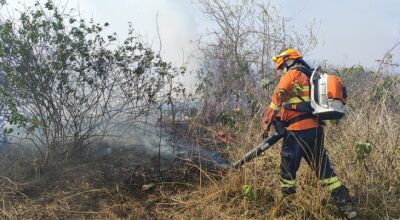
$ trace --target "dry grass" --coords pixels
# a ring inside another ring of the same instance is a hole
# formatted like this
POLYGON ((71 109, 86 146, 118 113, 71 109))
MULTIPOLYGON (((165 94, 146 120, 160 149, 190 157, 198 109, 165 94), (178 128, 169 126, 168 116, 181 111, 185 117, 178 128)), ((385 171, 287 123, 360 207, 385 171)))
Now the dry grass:
MULTIPOLYGON (((359 97, 354 97, 353 106, 349 108, 347 117, 338 123, 328 122, 325 131, 325 145, 327 149, 335 171, 349 189, 352 195, 359 214, 359 219, 400 219, 400 113, 397 106, 388 105, 384 99, 377 103, 368 103, 363 100, 355 101, 359 97), (370 144, 371 151, 357 151, 357 144, 370 144)), ((174 209, 166 209, 164 214, 177 219, 295 219, 340 219, 335 208, 329 205, 324 205, 324 201, 330 194, 320 187, 317 180, 305 163, 301 165, 298 176, 298 194, 289 201, 284 201, 280 194, 278 182, 279 176, 279 146, 275 146, 261 157, 248 164, 241 170, 230 172, 215 184, 193 191, 181 199, 174 209), (254 187, 257 195, 255 201, 247 201, 242 194, 243 185, 250 185, 254 187)), ((242 132, 237 132, 237 139, 226 148, 232 161, 237 159, 258 142, 258 127, 250 121, 245 123, 245 127, 241 128, 242 132)))
MULTIPOLYGON (((1 167, 6 168, 1 170, 0 185, 0 218, 20 219, 24 218, 79 219, 244 219, 340 219, 334 207, 323 203, 329 197, 329 193, 319 186, 318 181, 305 163, 301 165, 298 176, 298 193, 288 201, 280 196, 279 178, 280 148, 278 144, 262 156, 247 164, 241 170, 225 172, 219 175, 202 170, 195 164, 178 163, 168 169, 161 178, 148 171, 137 173, 137 163, 143 163, 144 156, 139 153, 121 150, 114 152, 111 158, 87 163, 65 165, 46 170, 40 179, 36 179, 32 173, 30 162, 20 158, 7 166, 2 162, 1 167), (256 193, 256 200, 246 200, 241 190, 244 185, 251 185, 256 193), (124 178, 135 173, 133 181, 139 181, 141 174, 144 179, 142 183, 124 183, 124 178), (150 190, 142 191, 141 187, 143 183, 157 183, 150 190)), ((353 107, 349 108, 348 116, 337 124, 329 122, 325 130, 325 144, 336 172, 349 189, 355 201, 360 219, 398 219, 400 215, 400 119, 398 109, 390 107, 383 102, 376 104, 353 101, 353 107), (358 142, 371 144, 371 152, 355 152, 355 147, 358 142)), ((233 161, 239 158, 260 141, 258 121, 242 122, 241 132, 236 132, 236 139, 223 149, 219 149, 233 161)))
POLYGON ((35 177, 30 163, 28 158, 22 158, 20 152, 10 151, 8 157, 2 157, 3 166, 1 171, 4 176, 0 176, 0 218, 23 219, 115 219, 123 218, 134 219, 152 219, 159 216, 157 206, 164 204, 169 204, 172 200, 168 197, 172 194, 178 194, 196 186, 186 183, 196 179, 197 169, 192 166, 186 166, 182 161, 163 161, 169 164, 161 174, 154 172, 156 166, 149 155, 136 149, 126 148, 114 148, 112 156, 96 160, 71 162, 60 164, 56 167, 45 168, 40 178, 35 177), (8 160, 10 164, 20 164, 17 169, 8 170, 4 162, 8 160), (150 189, 142 190, 143 184, 155 184, 150 189), (18 158, 17 162, 11 158, 18 158), (172 165, 179 168, 173 169, 172 165))

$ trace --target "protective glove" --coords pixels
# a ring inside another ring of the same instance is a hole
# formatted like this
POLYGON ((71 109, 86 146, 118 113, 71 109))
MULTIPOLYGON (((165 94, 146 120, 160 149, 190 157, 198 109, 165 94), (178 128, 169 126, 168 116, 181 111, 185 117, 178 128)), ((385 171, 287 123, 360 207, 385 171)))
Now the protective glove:
POLYGON ((279 111, 275 111, 271 108, 268 108, 268 109, 263 118, 262 121, 263 128, 262 135, 263 138, 267 138, 268 137, 268 133, 272 124, 273 124, 276 116, 277 116, 278 112, 279 111))
POLYGON ((268 122, 268 123, 265 127, 262 132, 262 138, 267 139, 269 135, 269 133, 268 135, 272 122, 268 122))
POLYGON ((277 134, 282 134, 286 133, 286 126, 285 122, 281 121, 280 117, 276 117, 273 123, 275 130, 277 134))

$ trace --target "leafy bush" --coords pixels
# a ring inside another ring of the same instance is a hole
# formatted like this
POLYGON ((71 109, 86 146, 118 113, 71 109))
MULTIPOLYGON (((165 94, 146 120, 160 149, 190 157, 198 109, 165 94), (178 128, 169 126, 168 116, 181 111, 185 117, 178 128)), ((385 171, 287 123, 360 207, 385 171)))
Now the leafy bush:
POLYGON ((243 185, 242 187, 243 199, 247 200, 252 201, 256 200, 256 193, 253 187, 254 186, 248 185, 243 185))
MULTIPOLYGON (((47 1, 43 6, 38 1, 33 7, 28 8, 20 14, 18 19, 9 18, 0 21, 0 72, 4 74, 5 81, 0 88, 1 103, 5 103, 10 114, 9 123, 26 131, 30 140, 34 143, 43 158, 46 162, 60 152, 66 159, 75 152, 79 153, 82 147, 94 137, 100 137, 107 132, 112 121, 132 121, 143 115, 147 114, 165 98, 161 93, 166 90, 165 86, 178 74, 185 72, 172 67, 162 59, 136 37, 130 24, 128 37, 121 44, 117 44, 117 34, 105 35, 104 30, 109 24, 98 24, 92 20, 88 22, 60 11, 52 1, 47 1)), ((177 90, 171 85, 169 94, 177 90)))
POLYGON ((357 142, 354 147, 354 152, 356 156, 357 160, 362 161, 364 160, 370 155, 372 148, 370 143, 367 143, 357 142))

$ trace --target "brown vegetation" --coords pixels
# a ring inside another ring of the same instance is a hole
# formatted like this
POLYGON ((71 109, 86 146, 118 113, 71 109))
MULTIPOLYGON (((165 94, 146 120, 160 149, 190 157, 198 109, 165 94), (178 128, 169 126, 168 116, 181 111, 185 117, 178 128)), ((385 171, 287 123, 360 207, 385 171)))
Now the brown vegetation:
MULTIPOLYGON (((267 218, 290 219, 335 219, 339 218, 333 206, 323 204, 329 195, 319 184, 310 169, 303 164, 299 172, 297 196, 291 201, 284 201, 280 195, 279 180, 279 144, 262 156, 247 164, 241 169, 217 174, 192 163, 165 161, 168 166, 160 175, 152 170, 146 170, 137 164, 152 164, 151 157, 142 152, 123 148, 115 150, 110 157, 95 161, 88 161, 77 164, 62 165, 43 172, 41 178, 36 178, 31 164, 20 157, 2 171, 1 184, 2 216, 13 218, 93 218, 168 219, 263 219, 267 218), (243 194, 243 186, 250 186, 255 195, 254 199, 243 194)), ((346 118, 337 123, 329 122, 326 128, 326 146, 337 173, 350 190, 353 197, 361 219, 384 219, 397 218, 400 214, 400 153, 399 149, 400 137, 400 122, 398 106, 387 103, 387 97, 381 97, 380 101, 376 100, 365 101, 350 95, 348 113, 346 118)), ((233 161, 239 158, 259 141, 259 123, 253 119, 238 122, 235 127, 224 127, 228 131, 235 133, 236 138, 221 150, 233 161)), ((197 133, 198 139, 212 136, 207 132, 197 133)), ((398 94, 398 87, 392 87, 391 92, 398 94)), ((373 94, 364 93, 362 97, 370 98, 373 94)), ((203 129, 195 129, 193 123, 191 131, 203 129)), ((350 94, 354 93, 355 88, 350 90, 350 94)))
MULTIPOLYGON (((217 28, 209 34, 211 40, 202 47, 204 65, 199 71, 198 97, 201 102, 196 116, 179 122, 177 96, 186 97, 183 87, 175 86, 175 77, 185 70, 173 68, 148 48, 144 54, 135 71, 139 72, 130 84, 120 86, 128 107, 133 115, 124 121, 139 120, 140 116, 149 117, 150 113, 161 114, 157 119, 160 125, 158 155, 151 154, 142 147, 104 146, 91 142, 93 135, 83 135, 85 141, 72 142, 78 151, 70 156, 47 161, 34 157, 36 150, 28 151, 26 146, 12 145, 0 149, 0 218, 19 219, 248 219, 338 219, 335 208, 325 202, 329 195, 319 184, 310 169, 303 164, 299 170, 298 191, 293 200, 284 200, 280 194, 279 179, 280 148, 278 144, 253 161, 237 170, 211 168, 201 159, 200 148, 211 149, 223 155, 231 162, 240 158, 260 141, 260 118, 277 77, 271 66, 266 64, 274 53, 287 46, 296 45, 305 52, 315 43, 312 32, 309 40, 287 31, 287 22, 266 4, 256 4, 260 1, 237 1, 236 5, 226 1, 216 1, 200 0, 200 4, 206 16, 217 23, 217 28), (173 148, 178 139, 190 140, 197 148, 192 153, 192 160, 184 159, 177 151, 174 159, 161 158, 162 133, 173 133, 173 148), (139 79, 147 89, 128 92, 139 79), (103 148, 113 150, 99 156, 94 153, 103 148), (162 108, 166 106, 171 107, 171 111, 162 108), (153 78, 155 73, 159 78, 153 78)), ((340 76, 347 86, 349 95, 346 117, 340 121, 326 122, 325 144, 336 173, 350 190, 361 219, 398 219, 400 215, 400 78, 390 70, 391 56, 386 55, 376 72, 368 71, 359 66, 329 70, 340 76)), ((48 117, 35 118, 30 115, 22 117, 15 108, 14 120, 32 129, 43 128, 53 133, 52 126, 43 126, 48 117)), ((54 137, 46 140, 42 148, 53 147, 63 149, 65 145, 55 141, 62 137, 67 141, 81 136, 55 132, 54 137)), ((77 115, 73 124, 79 127, 82 118, 91 119, 85 115, 77 115)), ((107 108, 101 108, 100 119, 111 111, 107 108)), ((30 81, 22 77, 23 85, 33 90, 29 85, 30 81)), ((89 134, 97 134, 94 129, 99 127, 88 126, 89 134)), ((53 124, 63 124, 63 120, 51 118, 53 124)), ((132 53, 126 61, 127 66, 136 56, 132 53)), ((15 84, 15 95, 21 91, 20 84, 15 84)), ((15 97, 11 95, 9 106, 13 107, 15 97)), ((117 75, 132 72, 123 68, 117 75)), ((98 72, 95 68, 90 70, 90 76, 98 72)), ((61 109, 54 106, 54 116, 61 109)), ((193 116, 192 106, 186 115, 193 116)), ((79 99, 74 108, 81 109, 79 99)), ((108 73, 111 66, 106 65, 104 71, 108 73)), ((73 84, 79 89, 86 90, 78 84, 73 84)), ((99 87, 93 86, 94 95, 99 87)), ((12 30, 6 24, 5 30, 12 30)))

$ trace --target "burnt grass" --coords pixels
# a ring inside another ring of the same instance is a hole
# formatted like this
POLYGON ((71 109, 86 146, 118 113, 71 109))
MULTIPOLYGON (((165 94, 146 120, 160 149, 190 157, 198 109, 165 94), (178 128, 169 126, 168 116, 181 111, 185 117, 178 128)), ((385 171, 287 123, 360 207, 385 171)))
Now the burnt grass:
MULTIPOLYGON (((200 184, 207 185, 209 177, 217 179, 222 175, 222 171, 206 167, 201 167, 198 158, 184 159, 179 156, 170 158, 162 157, 160 167, 158 157, 139 147, 122 147, 112 147, 111 154, 96 158, 89 153, 73 160, 63 161, 41 168, 39 172, 35 170, 31 158, 22 155, 16 150, 0 155, 0 198, 2 202, 0 218, 31 219, 45 219, 50 218, 65 219, 88 218, 92 219, 103 218, 132 218, 151 219, 159 216, 159 211, 179 205, 171 198, 189 193, 200 184)), ((189 142, 191 137, 183 133, 184 129, 183 125, 176 135, 182 140, 189 142)))

